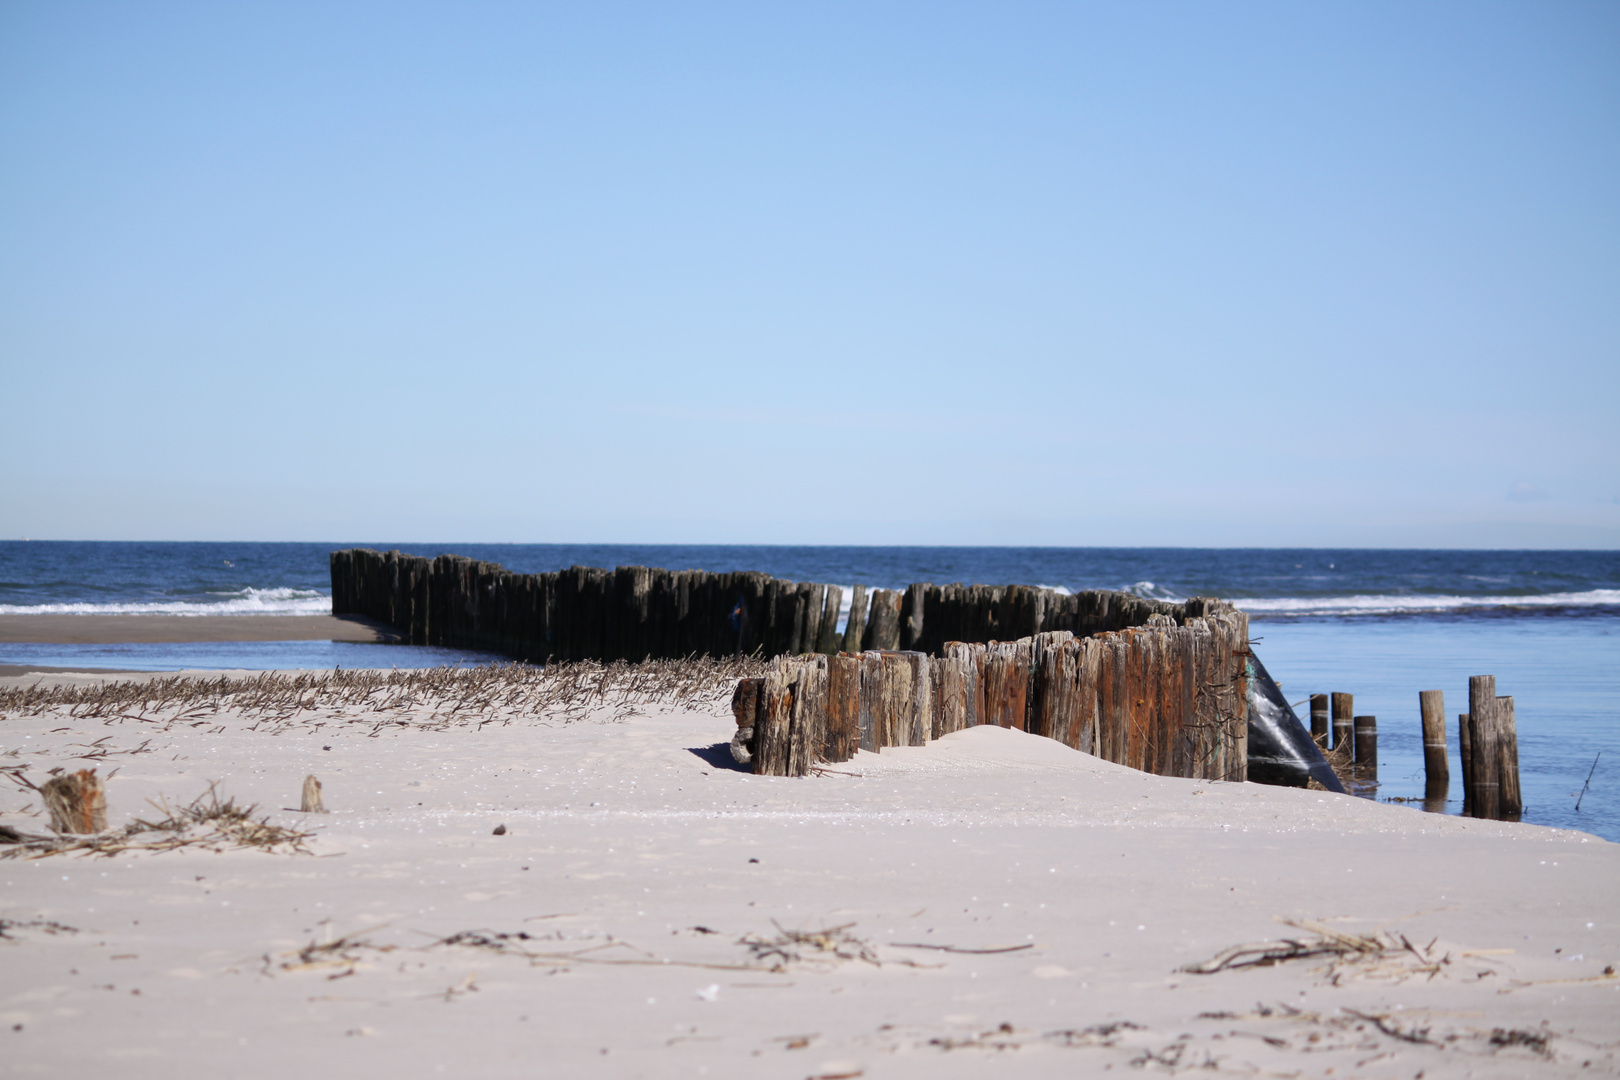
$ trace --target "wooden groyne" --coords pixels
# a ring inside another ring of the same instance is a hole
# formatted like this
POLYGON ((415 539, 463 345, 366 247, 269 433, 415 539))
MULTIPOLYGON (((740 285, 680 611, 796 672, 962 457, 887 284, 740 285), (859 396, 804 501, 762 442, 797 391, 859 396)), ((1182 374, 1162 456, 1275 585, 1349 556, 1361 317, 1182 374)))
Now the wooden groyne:
POLYGON ((393 625, 412 643, 483 649, 530 661, 629 660, 751 654, 767 656, 868 651, 916 651, 941 655, 947 642, 1006 642, 1064 630, 1078 637, 1142 626, 1158 615, 1178 624, 1219 612, 1246 621, 1229 603, 1205 597, 1174 604, 1101 589, 1069 594, 1027 586, 913 585, 902 591, 855 588, 847 627, 837 627, 843 595, 840 586, 782 580, 757 572, 672 571, 636 566, 607 569, 579 567, 539 574, 515 574, 496 564, 453 555, 431 558, 363 549, 333 551, 330 560, 334 615, 358 614, 393 625))
POLYGON ((534 662, 586 660, 612 661, 745 654, 779 658, 744 712, 755 771, 773 775, 804 775, 814 763, 847 761, 856 748, 915 745, 979 723, 1018 728, 1150 773, 1212 779, 1245 779, 1248 714, 1244 671, 1248 618, 1226 601, 1202 597, 1175 604, 1102 589, 1069 594, 1034 587, 915 584, 904 590, 854 590, 847 625, 839 630, 840 586, 789 581, 751 572, 671 571, 637 566, 515 575, 497 564, 451 555, 424 557, 352 548, 331 555, 333 614, 358 614, 389 623, 414 643, 483 649, 534 662))
POLYGON ((804 776, 818 764, 848 761, 857 749, 915 746, 968 727, 991 724, 1040 734, 1101 758, 1154 774, 1217 780, 1245 779, 1248 713, 1244 669, 1247 631, 1242 619, 1223 612, 1179 625, 1161 614, 1142 627, 1078 638, 1069 631, 1046 632, 1010 642, 947 642, 937 657, 915 650, 775 658, 769 675, 740 683, 732 707, 756 774, 804 776))

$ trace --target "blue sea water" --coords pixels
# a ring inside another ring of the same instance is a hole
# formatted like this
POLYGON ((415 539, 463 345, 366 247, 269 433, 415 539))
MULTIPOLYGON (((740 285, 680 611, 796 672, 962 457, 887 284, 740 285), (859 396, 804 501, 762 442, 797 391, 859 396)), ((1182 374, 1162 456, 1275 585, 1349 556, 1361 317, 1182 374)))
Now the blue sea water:
MULTIPOLYGON (((1167 600, 1208 594, 1232 599, 1251 614, 1255 648, 1292 702, 1330 690, 1355 693, 1357 713, 1379 716, 1381 798, 1419 798, 1424 791, 1417 691, 1445 691, 1453 753, 1452 811, 1460 798, 1460 770, 1455 758, 1455 714, 1465 711, 1468 675, 1495 674, 1499 693, 1515 696, 1527 821, 1579 829, 1620 841, 1620 552, 1264 549, 1130 549, 417 544, 345 541, 330 543, 126 543, 0 541, 0 614, 58 613, 295 614, 330 611, 327 555, 335 548, 363 546, 427 555, 452 552, 500 563, 517 572, 638 564, 678 569, 757 570, 792 579, 887 588, 923 581, 1122 589, 1167 600), (1574 809, 1590 771, 1590 789, 1574 809)), ((322 642, 131 646, 0 645, 0 663, 130 669, 420 666, 481 658, 455 649, 431 655, 419 648, 322 642)))

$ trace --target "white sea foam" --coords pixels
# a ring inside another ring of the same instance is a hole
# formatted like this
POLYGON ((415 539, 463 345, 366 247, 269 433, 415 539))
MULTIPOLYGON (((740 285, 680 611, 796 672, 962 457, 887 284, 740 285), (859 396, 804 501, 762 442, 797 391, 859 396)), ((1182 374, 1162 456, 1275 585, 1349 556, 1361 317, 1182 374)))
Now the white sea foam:
POLYGON ((1243 598, 1232 600, 1239 608, 1252 614, 1297 615, 1367 615, 1409 613, 1434 613, 1495 608, 1544 608, 1620 606, 1620 589, 1600 589, 1581 592, 1552 593, 1526 596, 1388 595, 1361 595, 1307 598, 1243 598))
POLYGON ((1141 598, 1177 603, 1183 602, 1186 598, 1178 595, 1167 589, 1159 586, 1151 581, 1143 580, 1126 587, 1123 591, 1127 592, 1141 598))
POLYGON ((134 601, 99 603, 53 603, 34 605, 0 605, 0 614, 12 615, 80 614, 89 615, 172 615, 195 616, 234 615, 315 615, 331 613, 331 597, 314 590, 286 588, 256 589, 249 587, 238 591, 208 594, 219 599, 188 601, 134 601))

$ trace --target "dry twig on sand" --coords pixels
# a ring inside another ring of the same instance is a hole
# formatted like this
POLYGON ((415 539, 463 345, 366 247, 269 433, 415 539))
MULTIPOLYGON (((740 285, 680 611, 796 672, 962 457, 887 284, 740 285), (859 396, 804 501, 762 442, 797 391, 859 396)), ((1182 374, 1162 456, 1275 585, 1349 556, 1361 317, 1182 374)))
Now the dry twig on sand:
POLYGON ((17 940, 6 932, 10 930, 38 930, 50 935, 77 934, 79 929, 50 920, 22 920, 0 919, 0 939, 17 940))
POLYGON ((1207 961, 1183 966, 1180 971, 1196 974, 1210 974, 1249 967, 1268 966, 1287 961, 1328 957, 1328 980, 1336 985, 1345 975, 1402 980, 1415 976, 1436 977, 1454 963, 1451 952, 1437 954, 1433 940, 1426 946, 1415 945, 1404 935, 1379 931, 1371 934, 1348 934, 1309 920, 1278 920, 1286 924, 1309 932, 1313 936, 1243 944, 1226 949, 1207 961))
POLYGON ((189 804, 173 810, 164 802, 151 804, 164 815, 153 821, 137 819, 121 829, 89 835, 47 836, 17 833, 19 839, 0 849, 0 858, 35 858, 72 853, 112 856, 125 851, 166 851, 188 847, 202 847, 216 851, 249 847, 272 852, 307 852, 303 842, 315 834, 272 825, 266 817, 255 817, 257 805, 241 806, 231 798, 221 798, 214 783, 206 791, 189 804))
POLYGON ((773 920, 778 933, 775 937, 765 938, 752 934, 746 935, 737 942, 746 947, 754 961, 764 963, 772 970, 783 971, 790 964, 858 960, 880 967, 881 962, 871 944, 849 933, 854 923, 812 930, 787 930, 773 920))
POLYGON ((312 941, 299 949, 280 954, 279 962, 269 954, 264 954, 261 972, 268 975, 274 970, 293 972, 329 968, 343 968, 338 974, 329 975, 328 980, 354 975, 357 964, 361 961, 363 950, 385 953, 395 950, 396 946, 386 945, 374 945, 361 935, 385 928, 387 923, 363 931, 359 931, 323 942, 312 941))

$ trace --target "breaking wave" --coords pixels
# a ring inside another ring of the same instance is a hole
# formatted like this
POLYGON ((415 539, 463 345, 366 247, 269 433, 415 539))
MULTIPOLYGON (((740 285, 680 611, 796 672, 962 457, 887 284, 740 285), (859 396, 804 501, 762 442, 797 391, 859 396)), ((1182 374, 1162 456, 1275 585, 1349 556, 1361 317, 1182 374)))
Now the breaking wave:
POLYGON ((1456 612, 1493 609, 1542 609, 1620 607, 1620 589, 1598 589, 1589 591, 1518 595, 1463 596, 1459 595, 1359 595, 1327 597, 1238 598, 1233 601, 1239 608, 1252 614, 1288 616, 1336 616, 1456 612))
POLYGON ((81 614, 86 615, 171 615, 194 616, 239 615, 315 615, 331 613, 331 597, 316 590, 288 588, 257 589, 249 587, 236 591, 205 594, 207 599, 131 601, 101 603, 81 602, 51 603, 32 605, 0 605, 0 614, 15 615, 81 614))

